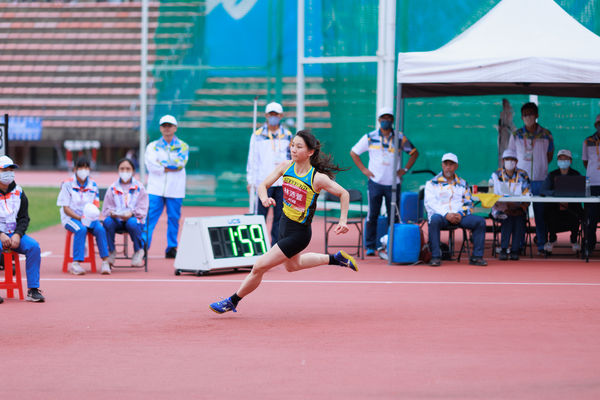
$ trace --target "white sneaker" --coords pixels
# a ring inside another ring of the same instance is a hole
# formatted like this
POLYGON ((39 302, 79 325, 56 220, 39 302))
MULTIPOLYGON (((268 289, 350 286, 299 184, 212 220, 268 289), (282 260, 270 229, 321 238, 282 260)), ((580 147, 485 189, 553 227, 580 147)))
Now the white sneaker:
POLYGON ((581 250, 581 246, 577 243, 572 243, 572 249, 574 253, 575 251, 575 253, 580 251, 581 250))
POLYGON ((101 267, 101 271, 100 273, 104 275, 108 275, 111 274, 111 270, 110 265, 108 261, 103 261, 101 267))
POLYGON ((81 275, 85 274, 85 270, 80 266, 79 262, 75 261, 69 265, 68 270, 71 274, 76 275, 81 275))
POLYGON ((116 250, 114 250, 110 252, 109 251, 109 255, 107 261, 111 266, 114 265, 117 253, 116 254, 116 250))
POLYGON ((546 242, 544 245, 544 251, 548 252, 552 252, 553 248, 553 243, 551 242, 546 242))
POLYGON ((133 256, 132 258, 131 265, 134 267, 140 267, 144 265, 144 249, 139 249, 141 250, 136 251, 133 256))

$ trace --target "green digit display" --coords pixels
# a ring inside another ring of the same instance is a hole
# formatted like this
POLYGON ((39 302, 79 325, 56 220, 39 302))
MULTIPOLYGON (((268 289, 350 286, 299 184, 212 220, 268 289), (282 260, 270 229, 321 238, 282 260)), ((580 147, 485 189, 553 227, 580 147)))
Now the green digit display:
POLYGON ((248 227, 244 225, 240 225, 239 227, 238 225, 237 231, 239 238, 240 242, 247 245, 249 250, 248 252, 243 253, 244 258, 245 257, 250 257, 254 255, 254 249, 252 243, 250 239, 244 237, 242 233, 243 231, 248 229, 248 227))
POLYGON ((235 257, 239 256, 238 255, 237 247, 234 235, 234 229, 231 227, 228 228, 229 235, 231 242, 231 246, 234 258, 235 257))
POLYGON ((253 224, 255 225, 250 225, 250 235, 253 241, 261 246, 262 254, 266 253, 266 248, 262 229, 261 225, 253 224))

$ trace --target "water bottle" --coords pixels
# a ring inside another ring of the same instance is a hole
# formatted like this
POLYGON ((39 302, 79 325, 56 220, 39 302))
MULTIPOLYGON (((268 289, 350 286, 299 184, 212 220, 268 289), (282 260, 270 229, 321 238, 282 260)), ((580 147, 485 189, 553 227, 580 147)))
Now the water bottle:
POLYGON ((590 189, 591 184, 590 182, 590 178, 588 177, 586 177, 585 191, 585 195, 586 197, 590 197, 591 194, 590 189))

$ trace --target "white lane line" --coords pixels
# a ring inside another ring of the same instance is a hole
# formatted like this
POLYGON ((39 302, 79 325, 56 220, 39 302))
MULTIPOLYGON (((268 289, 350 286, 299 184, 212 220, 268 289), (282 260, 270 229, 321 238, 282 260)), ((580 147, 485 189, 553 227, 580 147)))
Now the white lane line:
MULTIPOLYGON (((600 283, 570 282, 481 282, 459 281, 336 281, 314 280, 263 280, 262 283, 282 283, 305 284, 346 284, 369 285, 511 285, 534 286, 600 286, 600 283)), ((103 279, 97 278, 42 278, 41 281, 72 282, 127 282, 152 283, 241 283, 242 279, 204 279, 200 278, 196 279, 128 279, 107 277, 103 279)))

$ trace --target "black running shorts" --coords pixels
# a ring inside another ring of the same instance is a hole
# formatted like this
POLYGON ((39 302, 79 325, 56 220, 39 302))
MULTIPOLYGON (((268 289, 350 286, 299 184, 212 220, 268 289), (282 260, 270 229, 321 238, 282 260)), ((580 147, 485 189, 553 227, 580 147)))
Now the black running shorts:
POLYGON ((312 234, 311 225, 304 225, 291 220, 284 215, 281 216, 280 223, 279 237, 277 244, 287 258, 291 258, 306 248, 310 242, 312 234))

